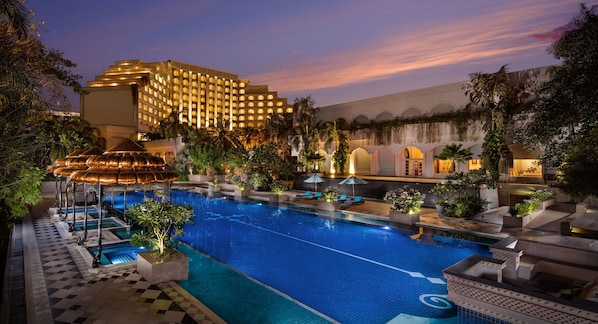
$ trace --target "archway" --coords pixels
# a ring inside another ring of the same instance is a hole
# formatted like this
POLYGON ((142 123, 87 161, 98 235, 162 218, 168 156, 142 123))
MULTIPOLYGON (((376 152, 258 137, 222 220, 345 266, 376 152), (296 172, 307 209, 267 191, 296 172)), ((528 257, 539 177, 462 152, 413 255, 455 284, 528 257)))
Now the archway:
POLYGON ((424 155, 420 149, 414 146, 409 146, 404 148, 401 152, 401 160, 404 162, 403 173, 404 176, 423 176, 423 169, 424 155))
POLYGON ((350 172, 352 174, 370 174, 370 155, 365 149, 361 148, 357 148, 351 153, 350 172))

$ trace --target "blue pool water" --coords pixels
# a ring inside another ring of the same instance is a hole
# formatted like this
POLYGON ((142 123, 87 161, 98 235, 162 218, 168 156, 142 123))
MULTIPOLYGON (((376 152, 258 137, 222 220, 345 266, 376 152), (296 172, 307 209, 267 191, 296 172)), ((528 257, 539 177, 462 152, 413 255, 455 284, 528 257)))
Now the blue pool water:
MULTIPOLYGON (((102 228, 112 228, 117 227, 124 226, 123 224, 113 219, 107 218, 109 219, 102 219, 102 228)), ((93 230, 97 229, 98 225, 98 219, 88 219, 87 224, 87 229, 89 230, 93 230)), ((75 222, 74 227, 76 231, 83 231, 85 227, 85 225, 84 221, 79 221, 75 222)))
MULTIPOLYGON (((490 256, 487 247, 470 242, 425 234, 418 240, 411 239, 408 233, 395 228, 363 225, 319 217, 310 213, 258 203, 239 202, 228 199, 207 199, 196 194, 182 191, 173 191, 173 202, 193 205, 196 214, 191 225, 185 227, 185 234, 180 240, 232 269, 285 294, 289 297, 337 321, 344 323, 384 323, 397 318, 419 317, 441 319, 453 318, 456 314, 456 307, 448 301, 446 283, 442 275, 443 269, 473 254, 490 256)), ((250 301, 255 299, 250 290, 238 289, 238 284, 225 285, 228 280, 212 286, 209 281, 201 283, 202 267, 190 260, 190 279, 179 284, 229 323, 240 323, 252 318, 261 318, 260 312, 273 312, 270 304, 261 306, 250 301), (213 290, 221 294, 223 290, 231 292, 239 299, 231 309, 229 301, 213 297, 213 290)), ((264 320, 260 322, 276 322, 264 320)))
MULTIPOLYGON (((149 251, 146 248, 138 247, 134 245, 129 242, 124 242, 122 243, 118 243, 106 245, 102 245, 102 255, 100 259, 100 264, 104 265, 117 264, 119 263, 135 261, 137 257, 137 253, 142 252, 149 251)), ((92 247, 88 247, 87 249, 90 253, 93 256, 97 254, 98 246, 94 246, 92 247)))

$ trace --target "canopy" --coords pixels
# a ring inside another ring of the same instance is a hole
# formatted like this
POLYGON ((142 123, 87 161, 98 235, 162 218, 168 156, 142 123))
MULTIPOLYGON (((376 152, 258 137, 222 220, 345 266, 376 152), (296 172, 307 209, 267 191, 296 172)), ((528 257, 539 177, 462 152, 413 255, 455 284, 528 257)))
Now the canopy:
POLYGON ((324 182, 324 179, 317 174, 313 173, 311 176, 304 180, 304 182, 309 183, 314 183, 314 191, 317 191, 317 183, 321 183, 324 182))
POLYGON ((363 180, 352 175, 338 183, 341 185, 352 185, 353 189, 353 196, 355 196, 354 187, 355 184, 367 184, 367 181, 363 180))

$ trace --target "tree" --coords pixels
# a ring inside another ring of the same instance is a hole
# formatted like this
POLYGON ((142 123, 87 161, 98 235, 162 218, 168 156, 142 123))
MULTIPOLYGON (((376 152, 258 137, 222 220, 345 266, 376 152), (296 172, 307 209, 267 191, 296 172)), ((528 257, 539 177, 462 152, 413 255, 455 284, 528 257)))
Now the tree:
POLYGON ((502 158, 509 151, 506 138, 508 131, 512 125, 514 115, 530 109, 532 94, 531 89, 533 85, 533 76, 528 73, 509 73, 507 65, 503 65, 496 73, 474 73, 470 80, 465 87, 465 93, 470 99, 469 109, 478 108, 485 112, 484 127, 485 134, 482 155, 482 165, 488 170, 495 181, 499 180, 500 172, 499 165, 502 158))
POLYGON ((295 127, 293 128, 293 132, 291 140, 291 144, 299 153, 299 158, 303 159, 302 155, 315 153, 315 149, 313 148, 315 135, 313 131, 317 117, 317 113, 320 109, 314 107, 315 102, 310 96, 307 97, 295 98, 294 107, 294 113, 295 127))
POLYGON ((27 11, 21 1, 17 0, 0 0, 0 15, 5 16, 10 28, 12 29, 18 38, 22 40, 28 37, 29 31, 29 20, 27 15, 27 11))
POLYGON ((347 159, 350 149, 349 142, 349 138, 346 133, 340 132, 338 136, 337 148, 333 154, 332 159, 333 157, 333 163, 334 169, 342 175, 346 174, 344 172, 346 167, 347 159))
POLYGON ((289 139, 292 133, 293 119, 293 115, 290 113, 276 114, 278 113, 270 113, 267 117, 265 125, 265 136, 268 140, 270 142, 277 146, 282 156, 285 160, 289 160, 291 157, 291 147, 289 139))
POLYGON ((192 207, 188 205, 178 205, 169 201, 165 202, 152 199, 148 199, 140 204, 136 204, 128 208, 127 211, 137 223, 143 226, 143 231, 134 234, 130 241, 137 246, 154 247, 158 248, 158 257, 162 259, 169 258, 165 252, 165 248, 169 243, 171 238, 171 234, 183 235, 184 225, 191 222, 194 211, 192 207))
POLYGON ((178 151, 177 150, 177 138, 181 135, 187 132, 189 127, 185 124, 181 122, 180 117, 180 113, 176 110, 172 109, 168 117, 160 121, 159 127, 159 131, 162 136, 167 139, 173 139, 173 143, 174 155, 175 163, 178 159, 177 158, 178 151))
MULTIPOLYGON (((572 176, 569 180, 580 180, 579 175, 585 173, 591 175, 596 164, 595 146, 586 151, 588 143, 596 143, 598 120, 598 53, 598 26, 597 5, 589 8, 582 4, 578 15, 571 20, 572 29, 564 33, 562 37, 551 46, 550 50, 557 59, 561 60, 561 65, 553 66, 549 71, 549 80, 539 86, 537 102, 534 106, 529 119, 525 120, 518 134, 519 138, 522 142, 540 146, 544 152, 540 159, 546 167, 560 167, 567 165, 563 170, 565 179, 572 176), (587 156, 582 159, 581 152, 587 152, 587 156)), ((576 181, 567 183, 564 188, 573 196, 581 197, 596 193, 585 188, 598 188, 598 177, 585 176, 582 185, 576 181)))
POLYGON ((47 49, 28 26, 22 29, 27 20, 19 1, 0 0, 0 63, 0 126, 0 191, 0 215, 2 219, 2 226, 10 227, 13 221, 25 214, 28 205, 36 203, 41 199, 41 187, 40 182, 45 173, 38 165, 40 160, 37 153, 45 151, 42 146, 47 139, 43 138, 42 123, 37 123, 40 119, 40 114, 45 114, 54 103, 57 96, 64 98, 64 88, 67 87, 81 93, 81 86, 78 82, 80 76, 71 73, 74 63, 64 58, 60 52, 47 49))
POLYGON ((461 163, 471 159, 472 153, 468 150, 462 148, 462 144, 453 143, 445 146, 440 154, 436 156, 437 159, 444 160, 449 160, 451 164, 451 168, 450 173, 459 172, 457 163, 461 163))

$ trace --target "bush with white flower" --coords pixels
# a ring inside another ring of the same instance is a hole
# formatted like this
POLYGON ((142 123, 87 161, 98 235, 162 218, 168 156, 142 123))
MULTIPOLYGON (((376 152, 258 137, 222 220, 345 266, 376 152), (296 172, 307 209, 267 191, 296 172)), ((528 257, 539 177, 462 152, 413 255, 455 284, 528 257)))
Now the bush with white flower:
POLYGON ((391 210, 397 211, 403 213, 407 213, 412 214, 420 212, 421 207, 424 202, 425 194, 423 194, 419 191, 408 186, 404 186, 404 187, 387 192, 384 197, 384 201, 391 204, 391 210))

